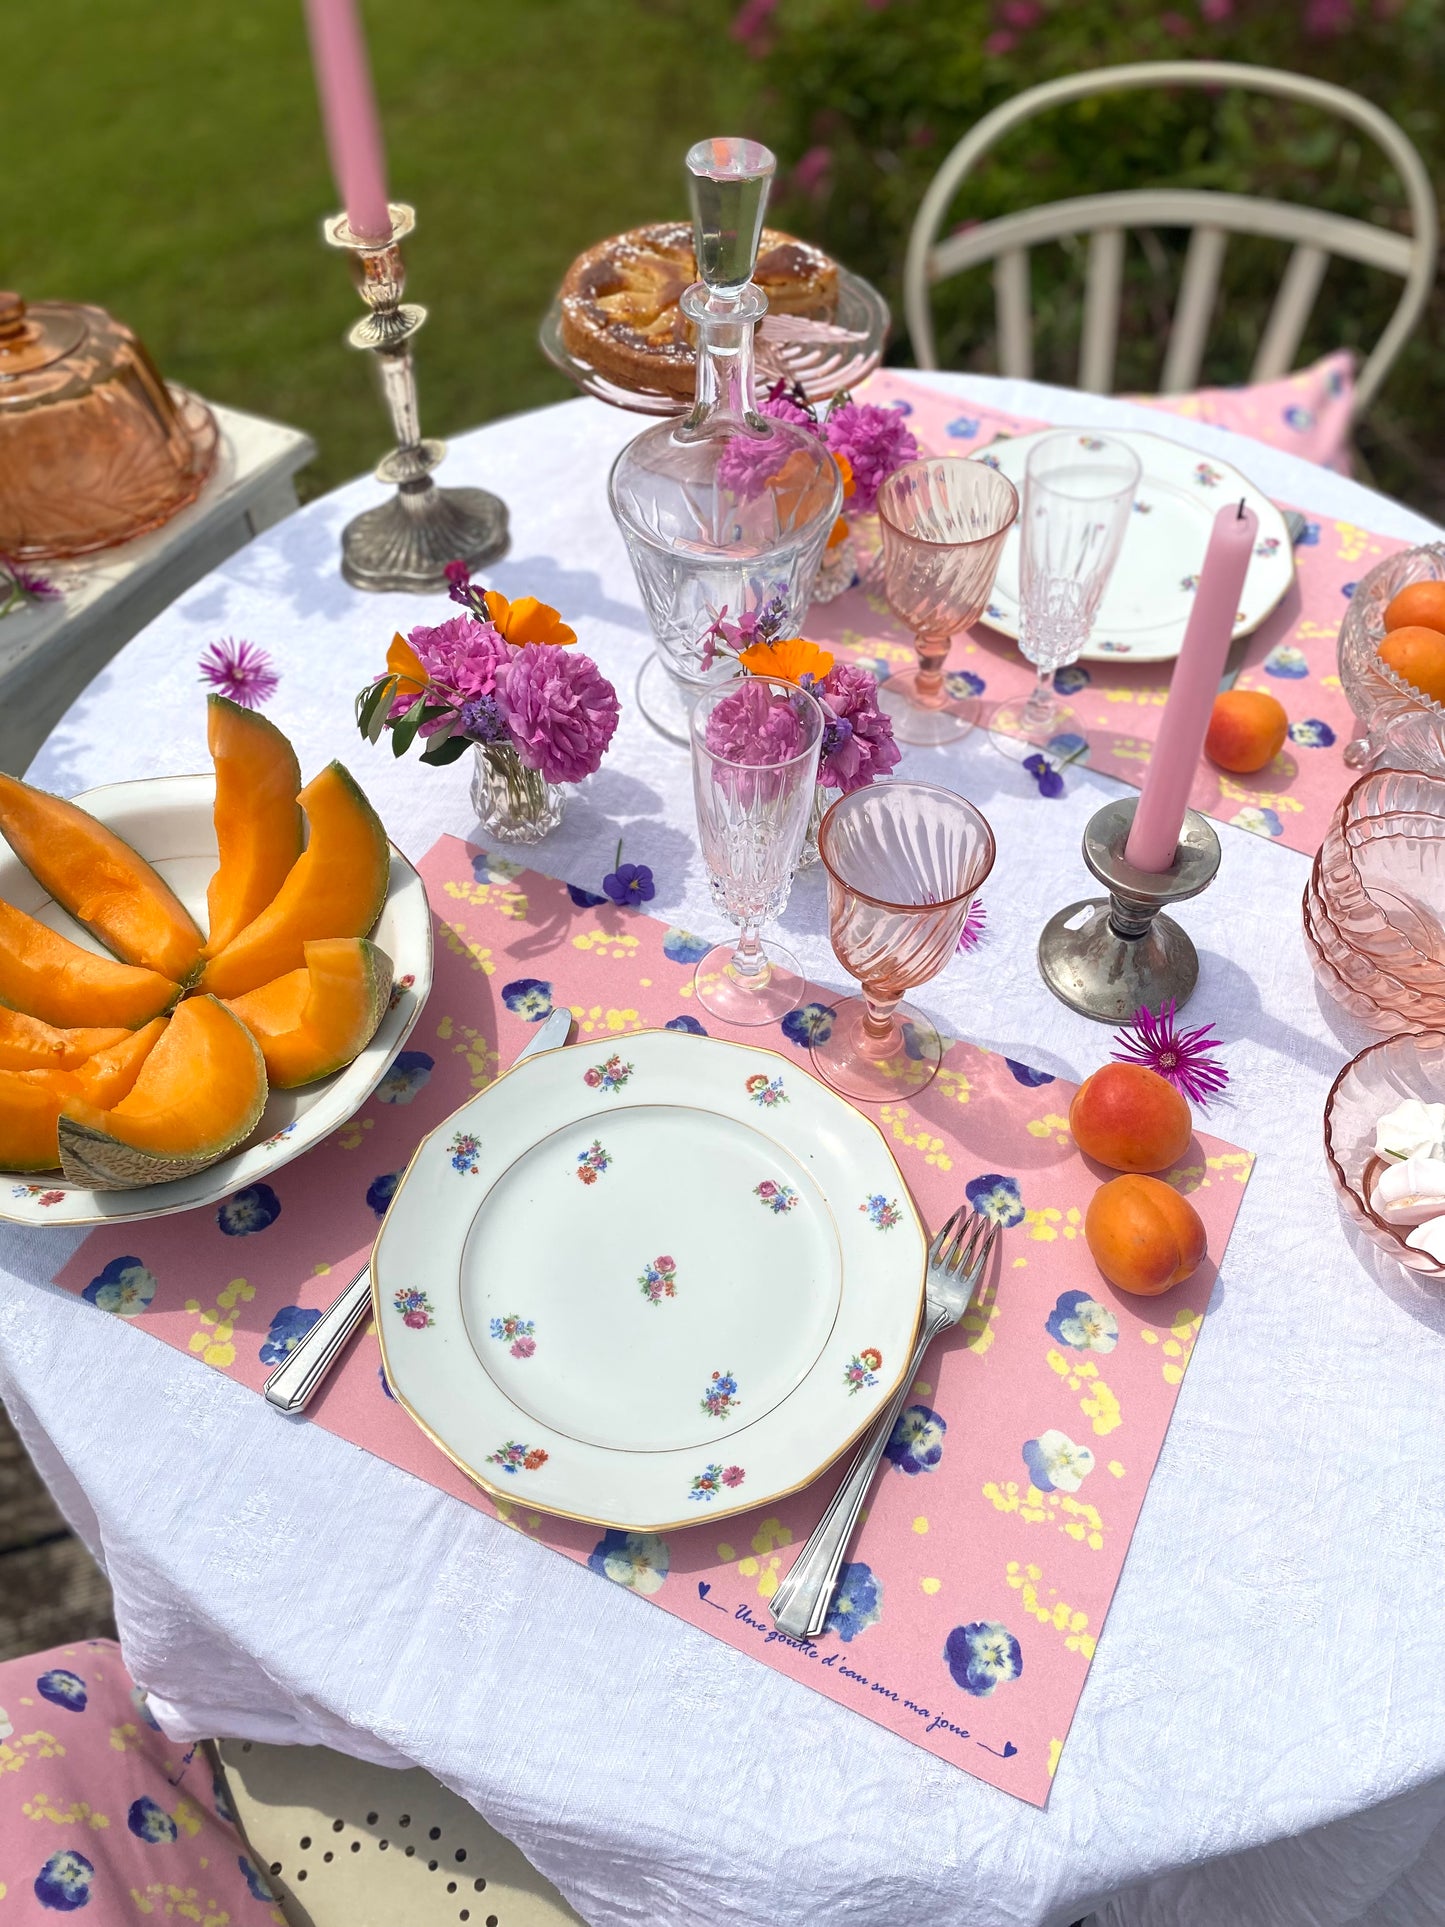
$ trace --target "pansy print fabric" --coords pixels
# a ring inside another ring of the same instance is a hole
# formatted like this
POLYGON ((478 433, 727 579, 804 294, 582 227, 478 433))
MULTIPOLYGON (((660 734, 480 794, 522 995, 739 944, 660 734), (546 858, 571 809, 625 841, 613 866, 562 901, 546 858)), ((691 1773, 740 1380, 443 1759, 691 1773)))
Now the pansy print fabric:
MULTIPOLYGON (((1307 524, 1296 548, 1296 586, 1249 639, 1236 687, 1266 691, 1279 699, 1289 716, 1288 739, 1269 766, 1252 776, 1230 775, 1202 759, 1190 801, 1209 816, 1312 855, 1319 846, 1335 806, 1357 773, 1346 766, 1343 752, 1357 731, 1336 670, 1337 633, 1356 584, 1378 561, 1408 545, 1299 506, 1307 524)), ((1173 665, 1083 662, 1059 672, 1058 683, 1087 730, 1087 762, 1136 787, 1142 783, 1159 727, 1173 665)), ((1340 353, 1307 372, 1251 391, 1253 409, 1223 413, 1200 397, 1192 410, 1173 398, 1174 411, 1214 421, 1319 461, 1314 429, 1325 414, 1340 425, 1349 419, 1347 356, 1340 353)), ((884 371, 875 375, 858 391, 858 399, 902 409, 925 454, 969 454, 1003 435, 1022 434, 1045 424, 958 402, 911 378, 884 371)), ((810 613, 810 636, 836 654, 886 674, 915 660, 912 636, 893 621, 881 597, 856 587, 810 613)), ((956 639, 947 672, 954 694, 993 699, 1027 694, 1034 673, 1010 640, 981 625, 956 639)), ((1221 471, 1201 461, 1195 475, 1202 488, 1218 487, 1221 471)), ((817 1025, 816 1005, 796 1019, 801 1031, 817 1025)), ((1072 747, 1060 739, 1053 747, 1066 756, 1072 747)), ((1261 535, 1261 545, 1278 544, 1279 536, 1261 535)))
POLYGON ((284 1915, 237 1829, 223 1780, 214 1779, 205 1750, 167 1741, 125 1669, 116 1643, 100 1639, 0 1663, 0 1919, 17 1927, 49 1927, 68 1915, 104 1927, 151 1921, 186 1921, 201 1927, 284 1927, 284 1915))
MULTIPOLYGON (((1213 1278, 1251 1166, 1248 1153, 1201 1135, 1167 1180, 1189 1195, 1207 1226, 1212 1263, 1162 1299, 1126 1299, 1105 1284, 1083 1244, 1083 1215, 1094 1181, 1076 1154, 1066 1124, 1073 1087, 1026 1064, 956 1041, 929 1091, 871 1112, 900 1164, 899 1184, 837 1202, 880 1245, 895 1239, 913 1204, 933 1228, 961 1204, 998 1227, 998 1258, 973 1306, 910 1384, 822 1638, 808 1645, 778 1635, 767 1605, 833 1489, 835 1473, 777 1504, 710 1523, 723 1502, 751 1489, 745 1422, 758 1393, 723 1346, 693 1387, 700 1444, 684 1475, 686 1528, 663 1536, 551 1520, 531 1504, 545 1454, 522 1420, 488 1445, 489 1469, 505 1494, 496 1504, 447 1461, 387 1392, 374 1336, 360 1333, 307 1417, 587 1568, 1015 1796, 1044 1803, 1193 1347, 1205 1328, 1213 1278)), ((628 1035, 644 1027, 730 1035, 691 1007, 699 938, 447 838, 420 865, 437 919, 435 988, 406 1050, 367 1106, 324 1145, 218 1207, 92 1234, 58 1279, 87 1301, 257 1391, 362 1262, 418 1138, 442 1126, 450 1184, 473 1186, 476 1144, 444 1122, 533 1036, 542 1007, 574 1012, 576 1076, 606 1108, 556 1151, 582 1210, 606 1200, 620 1157, 609 1117, 641 1098, 628 1035)), ((761 1134, 797 1095, 812 1043, 830 1032, 834 1008, 818 990, 770 1030, 731 1034, 778 1055, 767 1075, 750 1066, 743 1088, 761 1134)), ((661 1335, 694 1286, 684 1263, 640 1230, 623 1276, 661 1335)), ((478 1342, 532 1374, 556 1341, 520 1279, 478 1342)), ((833 1389, 841 1410, 861 1414, 902 1363, 861 1330, 833 1389)), ((421 1268, 396 1288, 407 1344, 433 1346, 441 1281, 421 1268)), ((781 1235, 797 1200, 794 1186, 759 1169, 747 1208, 781 1235)), ((55 1679, 50 1726, 63 1721, 66 1680, 55 1679)))

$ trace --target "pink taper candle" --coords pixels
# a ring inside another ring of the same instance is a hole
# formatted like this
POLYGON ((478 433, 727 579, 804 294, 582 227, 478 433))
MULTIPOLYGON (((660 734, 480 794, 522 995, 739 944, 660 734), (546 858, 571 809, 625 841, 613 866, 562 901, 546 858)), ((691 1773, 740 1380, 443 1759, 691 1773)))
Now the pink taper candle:
POLYGON ((1216 517, 1158 735, 1126 845, 1125 859, 1140 870, 1159 874, 1173 864, 1186 809, 1233 634, 1235 620, 1258 526, 1255 514, 1242 502, 1222 506, 1216 517))
POLYGON ((353 233, 362 239, 379 240, 390 236, 392 228, 387 199, 384 151, 363 32, 355 0, 305 0, 307 21, 332 170, 353 233))

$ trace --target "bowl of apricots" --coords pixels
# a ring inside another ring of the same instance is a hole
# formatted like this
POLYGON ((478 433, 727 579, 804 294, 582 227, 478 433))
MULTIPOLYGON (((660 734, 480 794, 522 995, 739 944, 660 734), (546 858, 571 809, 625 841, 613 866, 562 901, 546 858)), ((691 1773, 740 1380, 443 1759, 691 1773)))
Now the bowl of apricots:
POLYGON ((431 921, 424 886, 343 764, 332 763, 303 786, 292 744, 268 719, 212 696, 207 717, 214 772, 115 784, 65 800, 0 774, 0 1221, 66 1226, 127 1222, 214 1203, 274 1172, 347 1122, 380 1083, 416 1021, 432 983, 431 921))
POLYGON ((1385 765, 1445 776, 1445 544, 1429 544, 1396 553, 1375 566, 1356 586, 1339 634, 1338 665, 1342 686, 1360 725, 1360 733, 1344 751, 1346 765, 1363 770, 1385 765))

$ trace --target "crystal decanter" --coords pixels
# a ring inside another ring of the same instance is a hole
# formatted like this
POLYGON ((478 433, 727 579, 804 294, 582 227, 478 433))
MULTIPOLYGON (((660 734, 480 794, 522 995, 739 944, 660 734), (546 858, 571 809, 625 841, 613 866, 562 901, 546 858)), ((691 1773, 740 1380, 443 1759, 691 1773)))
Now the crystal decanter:
POLYGON ((714 658, 707 635, 718 617, 747 631, 761 616, 774 634, 798 635, 824 548, 842 503, 840 474, 822 440, 805 429, 755 412, 754 331, 768 307, 752 278, 767 195, 776 164, 771 151, 750 139, 716 138, 697 143, 686 156, 700 279, 681 296, 680 308, 696 338, 696 396, 687 414, 649 427, 622 451, 611 472, 608 497, 626 543, 658 650, 638 678, 638 704, 654 728, 685 745, 689 707, 701 690, 738 672, 730 654, 714 658))

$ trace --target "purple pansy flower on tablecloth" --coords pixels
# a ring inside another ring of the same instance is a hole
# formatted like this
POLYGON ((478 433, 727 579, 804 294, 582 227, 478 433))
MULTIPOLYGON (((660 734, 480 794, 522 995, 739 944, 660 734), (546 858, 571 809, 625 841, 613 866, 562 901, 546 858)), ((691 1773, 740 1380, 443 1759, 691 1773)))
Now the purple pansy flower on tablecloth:
POLYGON ((885 1450, 885 1456, 898 1469, 911 1476, 933 1471, 941 1461, 947 1424, 939 1414, 921 1403, 906 1408, 897 1421, 885 1450))
POLYGON ((321 1310, 288 1305, 280 1308, 273 1316, 267 1335, 260 1348, 259 1354, 260 1362, 267 1365, 279 1365, 321 1316, 321 1310))
POLYGON ((1008 1628, 1001 1623, 979 1621, 955 1627, 949 1634, 945 1643, 944 1658, 955 1684, 975 1697, 990 1697, 998 1686, 1017 1680, 1023 1670, 1020 1644, 1008 1628))
POLYGON ((1069 1290, 1061 1294, 1045 1322, 1045 1330, 1057 1341, 1074 1349, 1106 1353, 1114 1351, 1118 1337, 1117 1316, 1085 1291, 1069 1290))
POLYGON ((664 1029, 702 1036, 708 1035, 706 1029, 696 1018, 685 1013, 671 1019, 664 1025, 664 1029))
POLYGON ((1070 1493, 1076 1492, 1095 1465, 1095 1456, 1089 1447, 1077 1444, 1057 1429, 1047 1429, 1037 1437, 1023 1442, 1022 1456, 1033 1485, 1044 1493, 1056 1491, 1070 1493))
POLYGON ((670 1569, 670 1553, 666 1540, 655 1534, 608 1530, 585 1561, 589 1569, 613 1582, 643 1595, 653 1595, 662 1588, 670 1569))
POLYGON ((530 1022, 540 1022, 550 1015, 554 1007, 552 985, 544 980, 523 978, 504 985, 500 993, 503 1003, 510 1012, 530 1022))
POLYGON ((1054 677, 1054 688, 1062 696, 1074 695, 1091 684, 1091 676, 1089 670, 1081 664, 1071 664, 1063 667, 1056 671, 1054 677))
POLYGON ((800 1048, 807 1049, 813 1044, 825 1042, 831 1035, 836 1013, 832 1007, 820 1002, 812 1002, 785 1014, 780 1021, 780 1026, 785 1037, 800 1048))
POLYGON ((401 1176, 401 1170, 379 1174, 369 1183, 365 1196, 367 1204, 377 1217, 384 1216, 401 1176))
POLYGON ((424 1051, 401 1051, 379 1084, 375 1094, 378 1102, 400 1105, 409 1104, 429 1080, 434 1068, 434 1059, 424 1051))
POLYGON ((155 1296, 158 1281, 136 1256, 123 1256, 110 1260, 83 1291, 82 1297, 100 1309, 127 1318, 139 1316, 148 1310, 155 1296))
POLYGON ((706 956, 712 945, 710 940, 698 936, 684 928, 675 926, 665 930, 662 942, 664 955, 672 962, 685 965, 694 965, 706 956))
POLYGON ((836 1634, 844 1643, 848 1643, 882 1619, 883 1584, 866 1563, 855 1561, 844 1564, 839 1574, 837 1586, 823 1631, 836 1634))
POLYGON ((975 1212, 990 1219, 1002 1228, 1008 1228, 1023 1221, 1025 1213, 1018 1182, 1013 1178, 995 1172, 974 1178, 965 1185, 965 1194, 975 1212))
POLYGON ((43 1699, 59 1708, 78 1713, 86 1709, 88 1698, 86 1683, 82 1677, 69 1669, 55 1668, 46 1671, 37 1677, 36 1690, 43 1699))
POLYGON ((92 1861, 74 1849, 61 1849, 47 1858, 34 1879, 33 1890, 40 1904, 47 1909, 64 1912, 74 1911, 89 1904, 95 1869, 92 1861))
POLYGON ((137 1838, 148 1844, 171 1844, 179 1837, 176 1820, 150 1796, 141 1796, 133 1801, 128 1809, 126 1822, 128 1830, 137 1838))
POLYGON ((1003 1060, 1015 1081, 1026 1087, 1037 1088, 1055 1081, 1053 1074, 1045 1073, 1021 1062, 1007 1057, 1003 1060))
POLYGON ((217 1211, 218 1226, 223 1234, 229 1236, 245 1236, 265 1230, 279 1217, 282 1207, 276 1192, 269 1184, 259 1182, 244 1188, 222 1202, 217 1211))
POLYGON ((1288 734, 1290 741, 1300 746, 1312 748, 1332 747, 1336 740, 1336 733, 1329 724, 1319 719, 1304 719, 1289 724, 1288 734))

